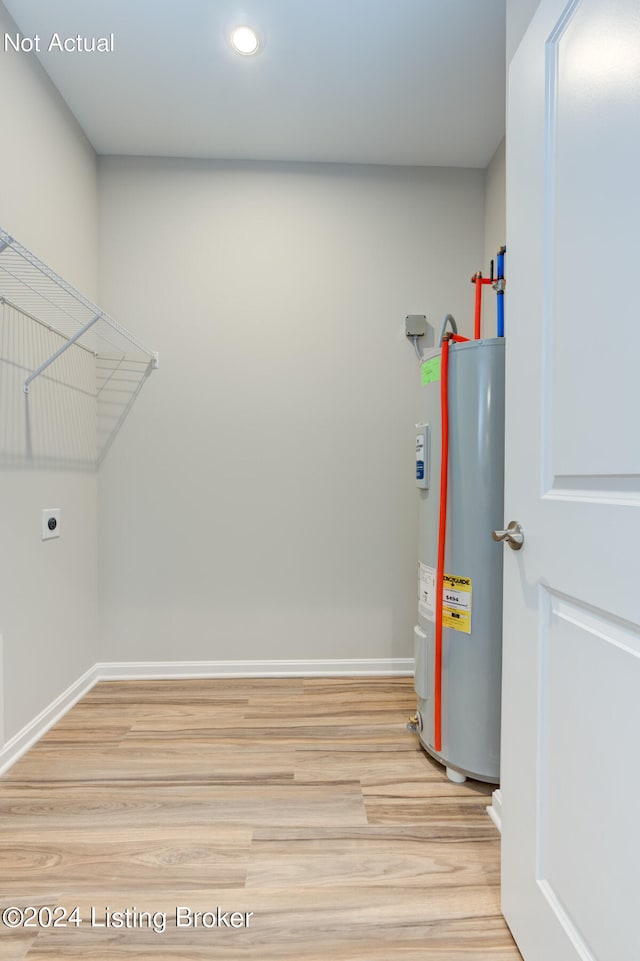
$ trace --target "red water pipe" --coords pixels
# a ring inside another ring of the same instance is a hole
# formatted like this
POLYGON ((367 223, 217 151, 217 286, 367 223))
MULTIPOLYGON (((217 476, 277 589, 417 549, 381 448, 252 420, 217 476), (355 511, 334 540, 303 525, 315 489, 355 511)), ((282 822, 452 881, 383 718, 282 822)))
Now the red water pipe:
POLYGON ((481 321, 482 299, 482 277, 481 273, 477 273, 472 279, 475 285, 475 303, 474 326, 474 339, 480 339, 481 333, 481 321))
POLYGON ((492 279, 482 277, 482 273, 479 271, 471 277, 471 282, 475 284, 475 303, 474 326, 474 339, 480 339, 481 335, 482 292, 482 285, 494 283, 492 279))
POLYGON ((459 343, 468 342, 469 338, 449 332, 442 340, 440 383, 441 417, 441 451, 440 484, 439 526, 435 594, 435 658, 434 681, 434 747, 437 752, 441 752, 442 738, 442 628, 443 586, 446 536, 448 479, 449 439, 449 411, 448 388, 449 353, 450 340, 459 343))
POLYGON ((437 753, 441 751, 442 743, 442 619, 444 567, 446 535, 449 437, 448 382, 449 338, 444 338, 442 344, 440 385, 441 389, 441 448, 439 525, 435 601, 435 665, 434 688, 434 747, 437 753))

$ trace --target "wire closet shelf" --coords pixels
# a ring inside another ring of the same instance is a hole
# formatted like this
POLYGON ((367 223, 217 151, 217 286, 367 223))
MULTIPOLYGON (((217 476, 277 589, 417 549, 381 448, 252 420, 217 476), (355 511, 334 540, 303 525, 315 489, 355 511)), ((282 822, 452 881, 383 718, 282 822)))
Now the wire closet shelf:
POLYGON ((57 334, 63 339, 62 345, 25 379, 23 387, 25 393, 29 393, 30 384, 73 344, 88 350, 96 356, 115 360, 134 359, 147 363, 147 374, 158 367, 158 354, 147 347, 125 328, 80 293, 0 227, 0 305, 6 304, 57 334))

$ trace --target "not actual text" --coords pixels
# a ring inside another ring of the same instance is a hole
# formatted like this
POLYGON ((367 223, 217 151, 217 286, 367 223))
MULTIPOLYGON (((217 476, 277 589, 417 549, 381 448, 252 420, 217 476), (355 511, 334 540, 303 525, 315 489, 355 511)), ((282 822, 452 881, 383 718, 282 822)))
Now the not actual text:
POLYGON ((14 34, 4 32, 4 52, 10 51, 26 53, 54 52, 67 53, 113 53, 115 48, 115 37, 113 33, 100 37, 88 37, 80 35, 70 36, 64 36, 56 32, 46 41, 38 33, 28 37, 18 32, 14 34))

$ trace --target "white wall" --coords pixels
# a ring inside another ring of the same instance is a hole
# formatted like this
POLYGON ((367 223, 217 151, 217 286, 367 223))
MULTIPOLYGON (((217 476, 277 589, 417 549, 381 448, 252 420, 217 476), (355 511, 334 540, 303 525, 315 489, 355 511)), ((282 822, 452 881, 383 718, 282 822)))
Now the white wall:
POLYGON ((469 280, 483 249, 483 171, 315 165, 241 164, 108 158, 100 162, 100 302, 160 352, 160 369, 145 386, 100 470, 100 519, 101 661, 411 657, 416 600, 416 497, 413 476, 413 426, 419 414, 418 364, 402 325, 406 313, 426 312, 435 325, 450 310, 470 333, 474 295, 469 280))
MULTIPOLYGON (((63 100, 34 55, 3 50, 0 57, 0 77, 3 93, 0 99, 0 122, 3 133, 3 147, 0 158, 0 225, 55 270, 91 298, 95 297, 97 286, 97 160, 93 149, 63 100)), ((0 35, 17 30, 5 8, 0 2, 0 35)))
POLYGON ((506 62, 508 66, 528 27, 541 0, 506 0, 506 62))
MULTIPOLYGON (((96 476, 77 464, 75 470, 69 467, 69 450, 78 451, 74 405, 56 394, 57 411, 53 414, 51 386, 35 382, 28 403, 18 387, 14 405, 4 395, 0 455, 0 529, 2 533, 0 555, 0 634, 4 636, 3 676, 5 738, 10 739, 96 661, 96 476), (47 442, 39 457, 30 458, 24 442, 24 422, 28 408, 33 423, 48 425, 47 442), (40 538, 40 510, 51 507, 63 508, 63 537, 43 543, 40 538)), ((4 53, 0 54, 0 128, 3 132, 3 147, 0 153, 0 225, 92 298, 96 293, 97 261, 97 163, 95 153, 32 54, 4 53)), ((20 344, 48 348, 46 332, 37 342, 16 318, 4 318, 0 376, 7 391, 12 365, 29 363, 20 344), (8 335, 13 324, 15 336, 8 335)), ((17 29, 0 4, 0 33, 17 29)))
POLYGON ((496 150, 485 172, 485 216, 484 239, 485 276, 492 258, 495 262, 497 250, 506 243, 506 177, 505 144, 504 138, 496 150))

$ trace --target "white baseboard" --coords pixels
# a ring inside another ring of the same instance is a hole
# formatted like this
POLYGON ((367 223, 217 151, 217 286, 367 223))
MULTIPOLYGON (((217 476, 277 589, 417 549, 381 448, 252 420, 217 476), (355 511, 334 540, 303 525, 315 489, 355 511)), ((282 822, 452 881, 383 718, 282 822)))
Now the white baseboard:
POLYGON ((96 668, 100 680, 184 679, 195 678, 230 678, 331 676, 335 677, 364 676, 412 676, 415 663, 412 658, 392 658, 386 659, 287 660, 223 661, 117 662, 97 663, 96 668))
POLYGON ((94 686, 99 677, 95 665, 70 686, 20 731, 7 741, 0 752, 0 776, 10 767, 31 747, 94 686))
POLYGON ((494 823, 500 833, 502 832, 502 807, 501 790, 498 788, 492 795, 492 805, 487 807, 487 813, 494 823))
POLYGON ((0 776, 6 771, 81 699, 98 681, 113 680, 223 678, 292 677, 343 677, 412 676, 414 663, 412 658, 384 659, 292 660, 236 661, 134 662, 98 662, 5 744, 0 751, 0 776))

